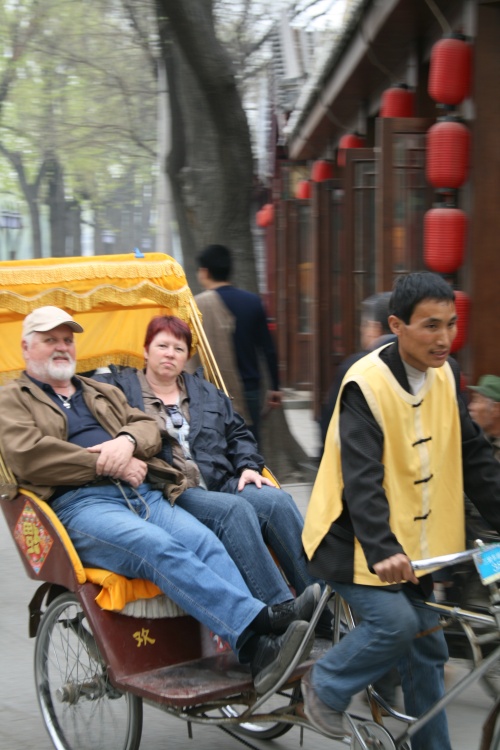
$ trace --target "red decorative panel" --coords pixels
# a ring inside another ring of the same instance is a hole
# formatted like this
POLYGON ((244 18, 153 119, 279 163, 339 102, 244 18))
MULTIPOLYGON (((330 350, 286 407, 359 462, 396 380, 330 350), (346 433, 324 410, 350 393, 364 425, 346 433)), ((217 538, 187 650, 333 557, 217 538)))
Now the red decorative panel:
POLYGON ((34 571, 38 575, 43 567, 54 541, 41 522, 30 503, 27 501, 17 521, 14 531, 14 538, 34 571))

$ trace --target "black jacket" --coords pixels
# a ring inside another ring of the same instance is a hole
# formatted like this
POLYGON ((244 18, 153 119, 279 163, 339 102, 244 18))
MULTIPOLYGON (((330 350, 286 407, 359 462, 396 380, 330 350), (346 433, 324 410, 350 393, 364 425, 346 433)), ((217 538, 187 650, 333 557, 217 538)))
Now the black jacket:
MULTIPOLYGON (((247 468, 261 472, 264 465, 264 460, 257 451, 257 446, 252 434, 246 426, 244 421, 232 408, 231 400, 203 377, 201 367, 194 375, 184 372, 183 377, 189 401, 190 429, 189 434, 189 445, 192 458, 198 466, 208 490, 236 493, 240 474, 247 468)), ((111 366, 111 372, 94 376, 97 380, 118 386, 124 393, 130 405, 145 410, 137 369, 128 367, 121 369, 111 366)), ((172 464, 172 453, 169 441, 164 439, 162 451, 159 455, 167 464, 172 464)))

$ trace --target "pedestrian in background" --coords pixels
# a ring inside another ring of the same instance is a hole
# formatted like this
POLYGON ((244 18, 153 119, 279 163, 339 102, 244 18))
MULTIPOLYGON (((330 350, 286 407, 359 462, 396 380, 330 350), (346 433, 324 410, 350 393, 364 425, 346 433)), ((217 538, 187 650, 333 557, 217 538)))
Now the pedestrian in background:
MULTIPOLYGON (((265 360, 269 374, 270 388, 265 399, 267 409, 281 406, 276 349, 268 327, 266 314, 259 295, 234 287, 230 280, 232 269, 232 252, 224 245, 210 244, 198 254, 198 280, 205 291, 194 298, 203 316, 203 327, 232 397, 234 409, 244 417, 258 444, 259 443, 261 416, 263 401, 261 393, 262 381, 260 358, 265 360)), ((195 355, 188 367, 188 372, 194 372, 199 363, 195 355)))
POLYGON ((396 338, 391 332, 388 323, 388 309, 391 292, 381 292, 373 295, 365 299, 361 304, 360 342, 362 349, 346 357, 338 366, 328 394, 328 402, 323 406, 320 422, 322 445, 324 445, 328 428, 340 390, 343 378, 351 366, 368 352, 396 338))
POLYGON ((492 444, 496 457, 500 462, 500 377, 489 374, 481 377, 476 386, 467 386, 472 393, 472 397, 469 406, 469 411, 473 420, 480 426, 492 444))

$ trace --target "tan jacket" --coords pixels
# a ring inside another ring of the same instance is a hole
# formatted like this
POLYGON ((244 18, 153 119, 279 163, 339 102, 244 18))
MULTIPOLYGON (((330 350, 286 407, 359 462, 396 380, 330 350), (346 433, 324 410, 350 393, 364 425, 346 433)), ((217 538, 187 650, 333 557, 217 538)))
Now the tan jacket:
MULTIPOLYGON (((20 485, 45 499, 51 497, 57 485, 83 485, 96 479, 96 466, 98 455, 67 441, 67 423, 65 415, 44 391, 23 373, 19 379, 0 389, 0 449, 6 463, 15 475, 20 485)), ((102 427, 113 437, 126 432, 135 438, 137 445, 133 456, 147 461, 160 451, 161 445, 160 433, 155 421, 140 410, 129 406, 123 394, 118 388, 86 378, 77 376, 82 385, 85 403, 102 427)))
MULTIPOLYGON (((237 365, 233 339, 235 327, 235 319, 233 314, 226 306, 218 293, 214 290, 207 290, 195 296, 196 303, 203 317, 203 327, 233 406, 234 410, 243 417, 247 424, 252 424, 246 403, 243 386, 237 365)), ((192 375, 202 363, 197 352, 186 364, 185 370, 192 375)))

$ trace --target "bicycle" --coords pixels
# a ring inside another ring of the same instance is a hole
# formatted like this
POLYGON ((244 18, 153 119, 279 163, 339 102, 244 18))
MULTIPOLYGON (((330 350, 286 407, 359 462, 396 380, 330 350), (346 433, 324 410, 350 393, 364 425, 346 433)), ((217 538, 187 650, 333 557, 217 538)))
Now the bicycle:
MULTIPOLYGON (((488 614, 481 611, 427 601, 417 605, 437 613, 443 627, 455 622, 461 627, 470 645, 473 665, 469 672, 452 687, 429 709, 419 717, 410 716, 394 709, 381 697, 371 685, 366 688, 373 721, 367 721, 362 717, 346 711, 344 715, 352 736, 345 736, 336 740, 357 750, 409 750, 411 739, 424 725, 449 705, 452 701, 472 684, 480 679, 491 669, 497 667, 500 661, 500 544, 485 545, 478 539, 476 549, 412 562, 414 571, 435 570, 470 560, 474 560, 482 585, 487 588, 489 601, 488 614), (395 719, 405 727, 396 736, 384 726, 384 715, 395 719), (483 655, 485 650, 489 651, 488 656, 483 655)), ((481 742, 478 750, 500 750, 500 695, 492 708, 483 726, 481 742)), ((337 594, 334 601, 334 646, 342 636, 341 631, 342 622, 350 630, 356 627, 355 616, 349 604, 337 594)), ((317 612, 311 626, 319 615, 317 612)), ((325 591, 324 598, 329 594, 325 591)))

